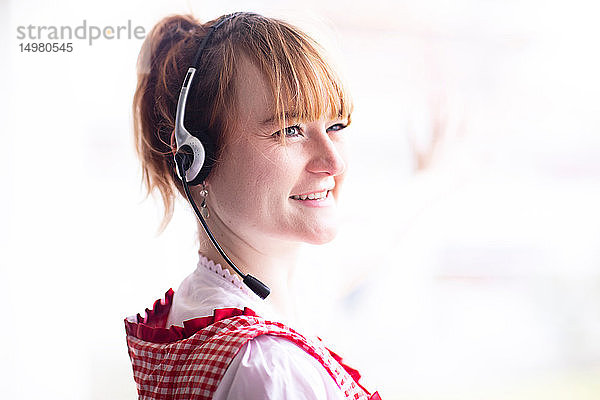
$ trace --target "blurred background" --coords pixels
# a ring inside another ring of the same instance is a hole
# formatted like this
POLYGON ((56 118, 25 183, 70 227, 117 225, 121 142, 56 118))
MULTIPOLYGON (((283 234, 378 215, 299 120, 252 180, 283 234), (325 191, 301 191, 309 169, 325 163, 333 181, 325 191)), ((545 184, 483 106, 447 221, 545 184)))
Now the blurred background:
POLYGON ((161 214, 160 201, 144 200, 140 169, 133 147, 130 106, 136 81, 135 65, 142 39, 73 40, 73 53, 22 53, 17 35, 18 26, 107 26, 126 25, 128 21, 149 31, 160 18, 173 13, 189 13, 204 21, 232 11, 249 10, 289 20, 313 34, 331 51, 353 92, 356 105, 351 129, 352 161, 343 205, 345 226, 337 240, 325 246, 305 248, 305 267, 297 273, 302 315, 349 364, 360 368, 368 388, 379 390, 384 399, 581 399, 600 399, 600 95, 599 6, 593 1, 440 1, 200 1, 5 1, 0 1, 0 99, 2 155, 0 159, 0 271, 4 314, 0 327, 0 397, 8 399, 132 399, 137 396, 125 342, 123 318, 141 311, 196 268, 195 216, 180 201, 173 220, 162 236, 156 234, 161 214))

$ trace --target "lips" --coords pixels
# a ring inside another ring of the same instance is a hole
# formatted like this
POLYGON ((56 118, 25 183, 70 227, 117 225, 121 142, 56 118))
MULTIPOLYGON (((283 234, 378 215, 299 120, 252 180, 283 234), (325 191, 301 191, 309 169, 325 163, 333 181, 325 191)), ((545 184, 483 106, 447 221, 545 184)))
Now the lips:
POLYGON ((299 195, 293 195, 289 197, 296 200, 315 200, 322 199, 326 198, 330 190, 326 189, 325 190, 299 195))

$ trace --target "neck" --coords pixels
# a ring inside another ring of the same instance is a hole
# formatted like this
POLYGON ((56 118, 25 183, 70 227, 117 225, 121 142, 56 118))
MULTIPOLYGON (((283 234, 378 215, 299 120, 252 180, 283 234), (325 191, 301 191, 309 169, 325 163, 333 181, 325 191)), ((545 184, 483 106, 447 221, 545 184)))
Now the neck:
MULTIPOLYGON (((225 253, 244 274, 249 274, 258 279, 270 288, 271 293, 264 301, 279 315, 286 320, 296 320, 292 283, 292 278, 296 265, 298 252, 300 247, 300 243, 287 242, 265 239, 251 242, 240 237, 233 235, 211 215, 211 222, 207 221, 213 235, 225 253)), ((237 274, 219 253, 204 231, 203 227, 198 223, 200 241, 199 252, 228 270, 233 274, 237 274)))

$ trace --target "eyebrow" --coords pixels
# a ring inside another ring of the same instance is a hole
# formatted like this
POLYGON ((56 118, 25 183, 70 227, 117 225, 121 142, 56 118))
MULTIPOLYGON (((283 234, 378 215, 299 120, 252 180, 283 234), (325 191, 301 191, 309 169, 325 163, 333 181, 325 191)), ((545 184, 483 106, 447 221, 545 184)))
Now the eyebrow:
MULTIPOLYGON (((294 112, 285 112, 282 116, 286 119, 284 120, 290 121, 297 120, 298 118, 298 113, 294 112)), ((278 117, 274 115, 270 117, 261 122, 261 125, 265 125, 272 124, 277 118, 278 117)))

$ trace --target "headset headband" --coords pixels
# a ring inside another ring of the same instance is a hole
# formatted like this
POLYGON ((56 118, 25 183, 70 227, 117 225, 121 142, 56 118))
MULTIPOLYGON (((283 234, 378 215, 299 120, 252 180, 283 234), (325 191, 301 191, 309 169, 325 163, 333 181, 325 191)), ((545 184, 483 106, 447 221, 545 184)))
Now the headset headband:
POLYGON ((240 14, 242 12, 236 12, 231 14, 230 14, 223 17, 209 28, 211 30, 207 33, 200 44, 200 45, 194 58, 194 61, 192 65, 195 69, 199 68, 198 62, 199 63, 201 55, 208 41, 216 29, 217 29, 224 23, 230 20, 240 14))

